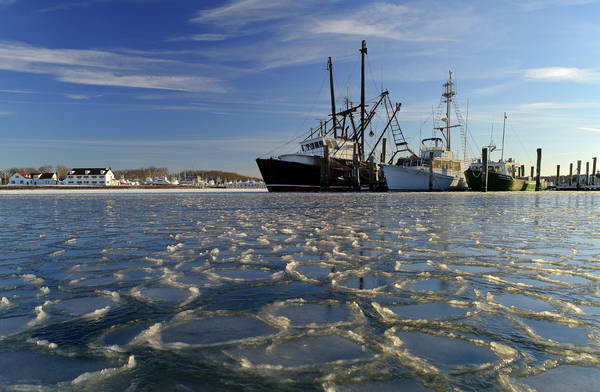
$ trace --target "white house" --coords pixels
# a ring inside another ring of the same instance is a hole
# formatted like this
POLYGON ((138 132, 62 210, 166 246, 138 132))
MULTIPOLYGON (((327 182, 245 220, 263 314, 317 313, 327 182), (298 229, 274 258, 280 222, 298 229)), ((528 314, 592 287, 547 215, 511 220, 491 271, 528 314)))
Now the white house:
POLYGON ((67 176, 63 181, 63 185, 90 186, 106 186, 119 185, 118 179, 116 180, 111 168, 74 168, 68 172, 67 176))
POLYGON ((9 179, 9 185, 22 186, 32 185, 33 183, 33 178, 36 174, 27 173, 21 172, 12 175, 9 179))
POLYGON ((42 173, 38 175, 33 177, 33 184, 36 185, 57 185, 58 183, 58 178, 57 173, 42 173))

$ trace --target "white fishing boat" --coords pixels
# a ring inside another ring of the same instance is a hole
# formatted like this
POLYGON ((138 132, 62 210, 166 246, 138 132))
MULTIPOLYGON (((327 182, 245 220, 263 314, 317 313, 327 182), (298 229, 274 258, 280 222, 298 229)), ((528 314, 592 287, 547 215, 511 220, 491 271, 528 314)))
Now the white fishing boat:
POLYGON ((432 190, 437 191, 466 190, 466 182, 464 178, 462 161, 453 159, 452 151, 447 150, 440 146, 443 142, 441 138, 430 138, 422 140, 424 146, 421 150, 421 157, 416 156, 399 159, 395 165, 383 165, 382 169, 384 173, 389 191, 425 191, 432 190), (428 142, 433 143, 433 145, 424 145, 428 142))
POLYGON ((441 98, 446 105, 446 116, 441 121, 446 124, 434 129, 434 131, 439 131, 445 140, 439 137, 425 138, 421 142, 420 156, 413 155, 398 159, 395 164, 386 164, 381 166, 389 191, 427 191, 431 190, 438 191, 467 190, 467 185, 464 174, 463 161, 454 158, 451 148, 451 129, 462 125, 451 125, 450 118, 452 104, 455 93, 453 88, 452 73, 450 72, 449 80, 444 85, 444 91, 441 98))

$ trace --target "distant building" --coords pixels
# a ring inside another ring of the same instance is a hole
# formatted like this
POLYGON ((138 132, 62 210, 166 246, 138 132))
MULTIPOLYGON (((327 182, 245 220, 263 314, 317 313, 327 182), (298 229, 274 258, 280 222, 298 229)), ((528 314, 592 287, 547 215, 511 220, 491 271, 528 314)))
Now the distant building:
POLYGON ((12 185, 19 185, 23 186, 32 185, 33 183, 33 176, 37 174, 35 174, 20 172, 12 175, 9 179, 9 184, 12 185))
POLYGON ((8 185, 22 186, 43 185, 56 185, 58 182, 58 178, 56 173, 31 173, 19 172, 14 174, 9 178, 8 185))
POLYGON ((57 185, 58 183, 58 177, 57 173, 42 173, 35 177, 33 179, 34 185, 57 185))
POLYGON ((110 168, 74 168, 68 172, 67 176, 63 181, 63 185, 90 186, 108 186, 119 185, 119 182, 115 178, 114 174, 110 168))

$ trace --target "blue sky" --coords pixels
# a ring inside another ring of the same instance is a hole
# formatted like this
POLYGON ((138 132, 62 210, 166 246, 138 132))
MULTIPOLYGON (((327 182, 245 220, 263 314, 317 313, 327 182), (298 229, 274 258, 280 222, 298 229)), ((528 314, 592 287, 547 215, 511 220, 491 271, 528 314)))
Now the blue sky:
MULTIPOLYGON (((600 156, 600 2, 591 0, 397 1, 230 0, 226 1, 130 0, 0 0, 0 167, 55 165, 130 168, 152 165, 178 170, 187 168, 228 170, 258 176, 254 159, 277 148, 315 124, 330 111, 326 67, 327 56, 333 57, 337 102, 341 107, 345 93, 356 103, 359 99, 360 64, 358 51, 362 38, 368 42, 367 97, 375 97, 383 83, 393 100, 403 104, 399 120, 411 144, 418 145, 419 130, 424 137, 431 135, 431 110, 438 105, 443 84, 451 68, 457 84, 458 102, 464 116, 469 99, 468 155, 475 156, 492 137, 500 148, 503 112, 508 112, 505 155, 532 166, 537 146, 543 148, 543 174, 553 174, 558 163, 565 174, 569 163, 600 156)), ((295 150, 295 143, 276 151, 295 150)))

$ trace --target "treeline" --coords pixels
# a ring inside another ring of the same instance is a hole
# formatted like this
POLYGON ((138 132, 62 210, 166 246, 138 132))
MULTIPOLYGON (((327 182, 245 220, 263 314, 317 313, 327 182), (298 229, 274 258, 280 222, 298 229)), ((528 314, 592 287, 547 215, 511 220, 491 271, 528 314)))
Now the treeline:
POLYGON ((223 182, 232 181, 244 181, 249 179, 259 181, 260 179, 231 172, 227 172, 215 170, 195 170, 193 169, 176 172, 170 172, 168 168, 161 167, 161 168, 151 166, 146 168, 117 170, 113 170, 116 178, 135 179, 143 180, 149 177, 153 178, 158 177, 178 178, 191 177, 200 177, 206 180, 216 180, 220 178, 223 182))
POLYGON ((7 169, 0 169, 0 177, 3 179, 7 179, 16 173, 51 173, 56 172, 59 177, 62 178, 66 177, 67 173, 69 172, 70 168, 66 166, 61 164, 57 164, 56 166, 48 165, 44 165, 38 168, 32 167, 14 167, 7 169))
MULTIPOLYGON (((138 179, 143 180, 149 177, 153 178, 160 177, 175 177, 180 178, 194 176, 198 176, 206 180, 216 180, 220 178, 223 182, 234 181, 245 181, 249 179, 255 181, 260 181, 260 178, 246 176, 231 172, 227 172, 215 170, 188 170, 172 173, 165 167, 157 167, 152 166, 144 168, 132 169, 113 170, 116 179, 124 178, 130 180, 138 179)), ((32 167, 15 167, 8 169, 0 169, 0 178, 6 180, 14 174, 19 172, 32 173, 56 172, 59 178, 66 178, 70 168, 64 165, 58 164, 54 166, 50 165, 45 165, 38 168, 32 167)))
POLYGON ((149 177, 151 178, 162 177, 170 177, 169 169, 164 167, 159 168, 152 166, 145 168, 131 169, 113 170, 116 179, 124 178, 130 180, 138 179, 140 180, 144 180, 149 177))

